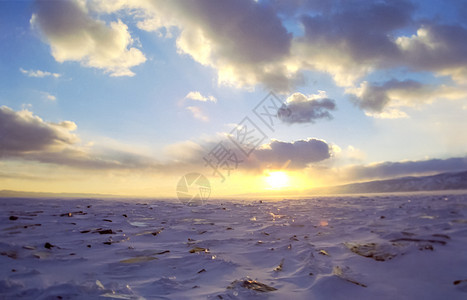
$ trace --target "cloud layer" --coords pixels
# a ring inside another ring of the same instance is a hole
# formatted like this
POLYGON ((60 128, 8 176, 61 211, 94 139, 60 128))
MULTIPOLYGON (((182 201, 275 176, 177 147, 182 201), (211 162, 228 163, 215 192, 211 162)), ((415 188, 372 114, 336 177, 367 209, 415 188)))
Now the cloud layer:
POLYGON ((348 177, 354 180, 373 179, 391 178, 412 175, 425 175, 446 172, 463 171, 467 169, 467 157, 454 157, 456 158, 440 159, 432 159, 416 161, 388 162, 366 165, 349 167, 346 171, 348 177))
MULTIPOLYGON (((42 1, 37 2, 31 22, 43 35, 57 61, 78 61, 85 66, 102 69, 113 76, 133 76, 131 68, 145 62, 146 58, 142 51, 132 46, 133 40, 127 26, 119 19, 107 24, 96 17, 111 17, 131 16, 140 30, 154 32, 162 37, 174 38, 178 52, 187 55, 200 64, 211 67, 216 71, 219 83, 240 87, 253 87, 260 84, 277 91, 291 93, 296 86, 304 83, 306 71, 326 73, 332 76, 336 85, 346 88, 355 103, 369 115, 384 117, 408 116, 399 107, 420 105, 426 102, 418 100, 435 91, 428 102, 452 97, 453 90, 464 90, 467 83, 467 27, 460 22, 454 23, 440 19, 420 18, 419 13, 424 4, 414 4, 408 0, 382 1, 269 1, 229 0, 220 2, 204 0, 185 1, 177 0, 134 0, 42 1), (451 83, 429 83, 409 78, 396 82, 392 77, 369 83, 368 77, 379 71, 390 72, 402 69, 414 75, 423 72, 452 79, 451 83)), ((312 109, 310 103, 291 105, 309 112, 288 121, 292 122, 305 122, 312 109)), ((323 100, 320 106, 328 111, 332 104, 323 100)), ((453 1, 459 12, 465 11, 465 7, 453 1)), ((196 99, 211 99, 192 95, 196 99)), ((321 110, 324 118, 330 115, 321 110)))
POLYGON ((403 107, 418 106, 426 103, 430 103, 438 99, 442 99, 453 100, 462 99, 467 97, 467 91, 465 88, 452 86, 428 84, 424 84, 418 81, 410 80, 401 80, 392 79, 381 84, 371 83, 364 81, 359 87, 353 88, 348 88, 347 90, 355 104, 364 110, 368 115, 372 115, 378 117, 391 118, 404 117, 407 115, 399 109, 403 107))
POLYGON ((0 109, 0 134, 2 141, 2 148, 5 154, 13 153, 22 154, 34 151, 52 151, 62 149, 67 145, 76 143, 78 139, 76 135, 72 133, 76 128, 76 124, 72 122, 68 121, 57 123, 45 122, 39 117, 34 115, 29 111, 25 110, 17 112, 3 105, 0 109))
POLYGON ((317 139, 310 139, 287 142, 274 140, 258 148, 248 157, 242 156, 223 134, 213 140, 205 141, 200 144, 192 142, 186 142, 168 147, 168 160, 161 164, 152 158, 139 154, 125 151, 81 145, 78 135, 73 132, 78 128, 74 122, 66 121, 55 123, 45 121, 28 110, 16 111, 3 105, 0 109, 0 160, 21 160, 58 165, 80 169, 97 170, 151 170, 155 172, 181 172, 185 170, 202 170, 206 168, 205 158, 214 147, 222 140, 229 149, 238 153, 239 165, 239 170, 261 172, 265 169, 275 168, 304 169, 310 165, 324 161, 330 158, 332 154, 332 148, 327 142, 317 139))
MULTIPOLYGON (((448 20, 424 18, 418 17, 423 4, 414 4, 408 0, 384 1, 270 1, 228 0, 221 3, 204 0, 189 1, 139 0, 125 0, 113 2, 95 0, 88 2, 88 8, 101 14, 130 13, 136 18, 138 29, 157 32, 160 36, 175 37, 179 53, 188 55, 200 64, 212 67, 217 71, 219 83, 242 87, 253 87, 260 84, 280 92, 292 92, 296 86, 304 83, 306 71, 322 72, 331 75, 337 85, 352 91, 366 84, 368 91, 359 94, 350 92, 356 103, 370 115, 391 117, 406 115, 393 107, 410 106, 424 104, 419 100, 432 90, 437 91, 435 99, 449 98, 452 89, 465 89, 467 82, 467 28, 461 23, 448 24, 448 20), (390 71, 402 69, 414 74, 425 72, 438 76, 446 76, 455 81, 448 85, 419 82, 417 87, 415 79, 408 78, 396 83, 390 77, 375 83, 367 84, 367 77, 378 71, 390 71), (408 100, 395 103, 393 95, 408 93, 412 95, 408 100)), ((304 119, 299 116, 294 122, 304 119)), ((329 108, 331 103, 324 103, 329 108)))
POLYGON ((0 159, 4 159, 8 160, 15 159, 34 161, 73 167, 81 169, 131 169, 160 168, 159 164, 152 159, 138 154, 122 151, 117 151, 109 149, 95 149, 79 145, 80 139, 74 132, 78 126, 73 122, 69 121, 64 121, 57 123, 49 122, 45 121, 28 110, 16 111, 3 105, 0 109, 0 159))
MULTIPOLYGON (((148 171, 159 174, 166 174, 197 170, 201 172, 210 172, 204 159, 221 140, 229 150, 238 154, 238 168, 234 172, 249 172, 260 173, 268 169, 302 170, 309 173, 311 177, 320 176, 329 180, 359 181, 363 180, 389 178, 411 175, 424 175, 452 171, 461 171, 467 169, 467 157, 459 157, 444 159, 434 159, 415 161, 387 162, 363 165, 343 166, 339 168, 332 167, 334 154, 336 147, 323 140, 314 138, 289 142, 274 140, 255 149, 248 158, 243 156, 223 134, 214 139, 198 143, 190 141, 176 144, 167 148, 168 160, 161 163, 150 157, 133 152, 81 145, 80 139, 76 133, 77 125, 72 121, 48 122, 26 110, 18 111, 2 106, 0 110, 0 161, 8 162, 15 161, 32 161, 42 164, 56 165, 74 170, 106 171, 113 170, 148 171)), ((6 178, 10 175, 0 175, 6 178)))

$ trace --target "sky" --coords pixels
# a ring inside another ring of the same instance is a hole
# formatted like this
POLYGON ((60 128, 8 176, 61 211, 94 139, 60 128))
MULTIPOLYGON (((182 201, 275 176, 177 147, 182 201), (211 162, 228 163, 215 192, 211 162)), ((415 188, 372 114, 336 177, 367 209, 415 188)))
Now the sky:
POLYGON ((268 1, 232 0, 218 1, 198 0, 190 1, 130 0, 16 1, 2 0, 0 6, 0 189, 42 192, 99 193, 131 196, 176 197, 177 184, 185 174, 200 173, 210 181, 212 197, 285 190, 302 191, 318 187, 406 176, 418 176, 467 170, 467 2, 459 0, 431 1, 368 1, 318 0, 268 1))

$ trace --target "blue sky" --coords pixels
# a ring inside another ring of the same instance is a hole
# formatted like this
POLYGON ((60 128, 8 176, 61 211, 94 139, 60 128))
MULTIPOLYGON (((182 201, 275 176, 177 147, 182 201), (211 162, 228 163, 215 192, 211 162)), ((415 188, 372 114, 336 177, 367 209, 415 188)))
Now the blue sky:
POLYGON ((272 90, 293 115, 267 134, 267 140, 216 188, 220 195, 260 191, 267 172, 279 169, 290 173, 293 190, 351 182, 466 169, 467 123, 467 25, 467 5, 462 1, 239 1, 160 1, 156 0, 120 1, 81 0, 77 1, 0 1, 0 8, 0 125, 2 146, 0 188, 31 191, 92 192, 137 195, 171 196, 179 177, 190 171, 204 173, 216 185, 219 180, 202 158, 246 116, 253 116, 252 109, 272 90), (452 164, 453 157, 462 163, 452 164))

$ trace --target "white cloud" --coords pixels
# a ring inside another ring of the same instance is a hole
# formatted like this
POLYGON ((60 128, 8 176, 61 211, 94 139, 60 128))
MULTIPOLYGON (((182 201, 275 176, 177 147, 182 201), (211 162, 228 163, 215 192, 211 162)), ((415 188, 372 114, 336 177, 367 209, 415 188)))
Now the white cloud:
POLYGON ((61 74, 57 73, 52 73, 47 71, 35 70, 26 70, 22 68, 20 68, 20 72, 24 74, 29 77, 43 78, 44 77, 52 77, 57 78, 61 77, 61 74))
POLYGON ((46 100, 55 101, 56 101, 57 98, 55 98, 57 97, 47 92, 41 92, 41 93, 46 100))
POLYGON ((365 152, 358 148, 352 145, 348 145, 347 147, 342 148, 337 145, 332 144, 331 147, 333 155, 333 159, 332 166, 337 169, 343 166, 353 165, 356 163, 360 163, 364 162, 367 157, 365 152))
POLYGON ((131 76, 135 75, 130 69, 145 62, 146 58, 140 50, 131 46, 133 41, 126 24, 121 21, 111 22, 109 27, 102 21, 91 18, 84 1, 37 1, 37 10, 32 16, 30 21, 33 27, 40 31, 46 41, 50 45, 53 56, 57 62, 77 61, 86 66, 101 69, 113 76, 131 76))
POLYGON ((287 62, 290 67, 298 71, 303 70, 315 70, 330 74, 335 82, 338 86, 346 87, 351 86, 361 78, 371 72, 374 68, 370 62, 362 62, 355 60, 350 53, 345 51, 334 45, 321 42, 311 42, 304 39, 294 39, 291 49, 291 55, 287 62))
POLYGON ((408 114, 405 112, 395 108, 386 108, 381 112, 371 112, 365 111, 365 115, 375 118, 380 119, 398 119, 409 118, 408 114))
POLYGON ((189 106, 185 108, 192 113, 193 117, 200 120, 205 122, 209 121, 209 119, 199 107, 195 106, 189 106))
MULTIPOLYGON (((212 102, 216 103, 217 99, 211 95, 207 96, 202 95, 200 92, 196 91, 191 91, 179 102, 179 106, 184 106, 187 100, 201 102, 212 102)), ((195 118, 204 122, 210 121, 208 117, 202 109, 198 106, 189 105, 184 108, 189 111, 192 115, 195 118)))
POLYGON ((217 99, 213 96, 211 95, 207 96, 203 96, 200 92, 196 91, 190 91, 185 97, 185 99, 204 102, 217 102, 217 99))

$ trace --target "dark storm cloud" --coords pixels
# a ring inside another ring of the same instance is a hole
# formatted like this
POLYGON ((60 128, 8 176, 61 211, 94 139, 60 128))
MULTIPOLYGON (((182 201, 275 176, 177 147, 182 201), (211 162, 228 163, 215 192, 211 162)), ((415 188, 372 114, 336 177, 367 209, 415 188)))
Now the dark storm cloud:
POLYGON ((332 119, 331 111, 335 110, 336 106, 334 100, 327 98, 308 98, 304 95, 300 93, 295 93, 290 96, 285 104, 279 109, 278 114, 279 118, 284 122, 289 124, 296 123, 313 123, 319 119, 332 119))

